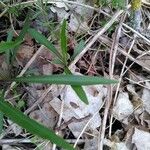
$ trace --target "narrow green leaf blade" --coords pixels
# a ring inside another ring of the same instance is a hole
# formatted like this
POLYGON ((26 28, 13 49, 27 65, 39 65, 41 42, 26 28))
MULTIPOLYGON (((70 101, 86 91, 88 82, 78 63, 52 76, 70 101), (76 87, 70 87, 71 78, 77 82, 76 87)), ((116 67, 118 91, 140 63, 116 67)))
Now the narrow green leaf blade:
MULTIPOLYGON (((11 61, 11 50, 10 49, 5 52, 6 56, 6 60, 8 67, 10 65, 11 61)), ((13 30, 9 30, 11 31, 8 31, 7 42, 8 42, 12 41, 13 35, 13 30)))
MULTIPOLYGON (((16 40, 21 41, 22 40, 23 41, 28 29, 30 26, 30 19, 29 18, 30 14, 28 12, 26 19, 25 20, 25 24, 24 22, 23 28, 19 34, 19 35, 16 40)), ((15 59, 15 57, 19 49, 20 45, 18 45, 18 47, 17 45, 13 51, 13 54, 11 59, 12 63, 15 59)))
POLYGON ((0 97, 0 111, 1 111, 8 117, 13 121, 30 132, 31 133, 36 135, 42 138, 49 140, 59 146, 65 149, 70 150, 74 150, 74 148, 68 143, 63 139, 55 134, 52 130, 49 129, 38 123, 32 119, 31 119, 25 115, 20 111, 13 107, 8 103, 4 101, 4 99, 0 97))
POLYGON ((85 92, 82 87, 83 86, 74 86, 76 85, 73 86, 71 85, 72 88, 80 99, 82 101, 86 104, 88 105, 89 103, 85 92))
POLYGON ((30 25, 30 18, 29 20, 30 13, 28 13, 26 19, 25 20, 25 24, 24 22, 23 28, 19 34, 20 35, 16 38, 19 40, 23 40, 23 38, 24 38, 26 34, 28 29, 29 29, 30 25))
MULTIPOLYGON (((75 86, 71 85, 72 88, 80 99, 82 101, 86 104, 89 104, 88 101, 86 94, 82 87, 83 86, 75 86)), ((65 68, 65 70, 64 70, 66 74, 68 74, 72 75, 72 72, 68 69, 70 68, 65 68)))
POLYGON ((50 51, 54 53, 57 57, 61 59, 61 56, 57 50, 51 42, 47 40, 47 38, 43 35, 34 29, 30 28, 29 30, 28 28, 28 33, 36 40, 41 44, 48 48, 50 51))
POLYGON ((61 38, 61 48, 64 62, 65 62, 66 65, 67 63, 67 42, 66 29, 66 21, 65 18, 62 24, 61 31, 60 37, 61 35, 60 40, 61 38))
POLYGON ((35 76, 25 77, 21 77, 14 79, 13 80, 17 82, 23 82, 40 83, 53 84, 57 84, 74 85, 88 85, 105 84, 113 84, 118 82, 116 80, 112 80, 100 77, 83 76, 79 75, 45 75, 43 76, 35 76))
POLYGON ((20 45, 22 41, 20 40, 15 40, 17 41, 13 41, 1 42, 0 45, 0 53, 2 53, 10 49, 12 49, 19 45, 19 43, 20 45))

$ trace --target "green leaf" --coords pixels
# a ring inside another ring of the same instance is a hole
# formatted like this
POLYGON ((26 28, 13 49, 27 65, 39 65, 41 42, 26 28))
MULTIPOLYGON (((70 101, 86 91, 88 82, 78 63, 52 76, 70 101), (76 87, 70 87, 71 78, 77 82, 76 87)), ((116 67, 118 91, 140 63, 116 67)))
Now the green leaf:
POLYGON ((2 112, 13 121, 30 132, 31 133, 36 135, 44 139, 50 140, 50 141, 63 148, 69 150, 74 150, 74 148, 68 143, 65 140, 58 136, 51 130, 38 123, 32 119, 31 119, 25 115, 20 111, 12 106, 8 103, 4 101, 4 99, 0 97, 0 111, 2 112))
POLYGON ((28 33, 36 40, 41 44, 48 48, 51 52, 52 52, 60 59, 62 59, 62 56, 60 54, 51 42, 47 40, 47 38, 43 35, 34 29, 30 28, 29 30, 28 28, 28 33))
MULTIPOLYGON (((80 99, 82 101, 86 104, 89 104, 86 94, 82 87, 83 86, 75 85, 77 86, 73 85, 75 86, 71 85, 72 89, 73 89, 80 99)), ((64 70, 65 73, 68 74, 73 75, 71 71, 70 71, 68 67, 67 66, 64 70)))
POLYGON ((66 29, 66 21, 65 18, 62 24, 61 31, 60 37, 61 35, 60 40, 61 38, 61 47, 63 58, 64 63, 67 64, 67 42, 66 29))
MULTIPOLYGON (((23 41, 28 29, 30 26, 30 19, 29 18, 30 14, 28 12, 26 19, 25 20, 25 24, 24 22, 23 28, 19 34, 19 35, 16 40, 19 40, 17 41, 22 40, 23 41)), ((15 59, 15 55, 16 56, 18 49, 19 51, 19 46, 21 46, 19 45, 16 47, 15 48, 13 51, 13 54, 11 59, 12 63, 15 59)))
POLYGON ((20 40, 15 40, 17 41, 13 41, 1 42, 0 45, 0 53, 6 52, 7 50, 12 49, 21 44, 22 41, 20 40))
POLYGON ((39 83, 54 84, 58 84, 73 85, 77 86, 78 85, 88 85, 105 84, 109 84, 116 83, 119 81, 113 80, 112 80, 100 77, 83 76, 79 75, 45 75, 43 76, 35 76, 23 77, 19 77, 15 79, 13 79, 14 81, 19 82, 24 82, 39 83))
POLYGON ((25 20, 25 24, 24 22, 23 28, 19 34, 20 35, 16 38, 19 40, 23 40, 23 38, 24 38, 26 34, 28 29, 29 29, 30 25, 30 18, 29 20, 30 13, 28 13, 26 19, 25 20))
MULTIPOLYGON (((80 99, 82 101, 86 104, 89 104, 88 101, 86 94, 82 87, 83 86, 75 86, 71 85, 72 88, 80 99)), ((65 68, 64 71, 67 75, 68 74, 72 75, 72 72, 68 69, 70 68, 65 68)))
MULTIPOLYGON (((10 65, 11 61, 11 50, 10 49, 6 51, 6 60, 8 67, 10 65)), ((7 42, 13 41, 12 40, 13 36, 13 30, 9 30, 11 31, 8 31, 7 42)))
POLYGON ((76 85, 73 86, 71 85, 72 88, 80 99, 82 101, 86 104, 88 105, 89 103, 85 92, 82 87, 83 86, 74 86, 76 85))
POLYGON ((81 52, 85 45, 85 41, 83 40, 82 40, 78 43, 79 44, 75 46, 74 53, 72 57, 71 56, 71 60, 72 60, 81 52))

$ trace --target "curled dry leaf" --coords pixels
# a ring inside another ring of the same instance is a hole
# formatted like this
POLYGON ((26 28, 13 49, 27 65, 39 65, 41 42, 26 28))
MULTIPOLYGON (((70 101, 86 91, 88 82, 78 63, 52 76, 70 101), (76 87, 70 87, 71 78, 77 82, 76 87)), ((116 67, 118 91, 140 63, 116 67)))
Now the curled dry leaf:
MULTIPOLYGON (((77 137, 83 129, 86 124, 91 117, 97 112, 99 111, 103 101, 102 100, 106 95, 107 89, 100 85, 98 86, 91 86, 83 87, 87 95, 89 103, 89 105, 87 105, 80 101, 78 97, 71 87, 70 86, 66 86, 62 95, 61 93, 61 97, 64 101, 63 118, 66 124, 69 121, 68 126, 74 135, 75 136, 77 137)), ((101 119, 99 114, 98 112, 89 124, 86 130, 87 131, 92 131, 94 130, 101 125, 101 119)), ((50 102, 51 105, 55 110, 59 115, 60 113, 61 105, 61 101, 57 98, 56 98, 50 102)))
POLYGON ((136 146, 137 150, 149 150, 150 148, 150 133, 140 130, 136 128, 135 127, 134 135, 133 133, 132 140, 132 144, 133 142, 136 146))
POLYGON ((120 92, 118 96, 117 101, 113 109, 113 114, 115 118, 119 120, 123 120, 131 114, 133 113, 133 106, 129 99, 129 97, 128 93, 124 92, 120 92))

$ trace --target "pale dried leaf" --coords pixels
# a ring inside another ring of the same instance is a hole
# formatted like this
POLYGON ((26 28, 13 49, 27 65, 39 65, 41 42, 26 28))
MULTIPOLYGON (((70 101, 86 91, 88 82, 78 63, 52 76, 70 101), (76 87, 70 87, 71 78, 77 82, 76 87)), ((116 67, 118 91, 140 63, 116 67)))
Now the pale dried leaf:
POLYGON ((69 27, 71 31, 75 32, 79 31, 77 32, 84 32, 89 30, 89 28, 86 22, 87 21, 84 21, 80 20, 80 18, 72 14, 70 18, 69 27))
POLYGON ((129 97, 128 93, 124 92, 120 92, 118 96, 117 101, 113 109, 113 114, 116 119, 121 120, 125 119, 127 117, 131 114, 133 113, 133 106, 129 99, 129 97))
POLYGON ((150 150, 150 133, 140 130, 136 128, 135 127, 134 135, 133 133, 132 139, 132 143, 134 143, 136 145, 137 149, 138 150, 150 150))
MULTIPOLYGON (((64 103, 63 118, 65 122, 69 121, 70 119, 75 118, 81 121, 75 121, 70 123, 68 126, 74 135, 77 137, 80 133, 89 119, 86 118, 86 117, 90 115, 93 116, 93 114, 99 110, 101 105, 102 105, 102 100, 106 94, 107 89, 102 86, 92 86, 84 87, 84 89, 87 95, 89 101, 89 105, 87 105, 80 101, 78 97, 71 87, 70 86, 66 86, 66 87, 63 94, 61 96, 63 100, 64 98, 64 103), (83 119, 83 118, 85 118, 87 119, 83 119), (82 119, 82 122, 81 120, 82 119)), ((91 131, 94 130, 101 125, 101 119, 98 113, 89 124, 89 125, 86 130, 86 131, 91 130, 91 131)), ((50 102, 50 103, 55 110, 56 110, 58 114, 60 114, 61 102, 59 99, 55 98, 55 99, 50 102)))
POLYGON ((49 63, 50 64, 47 64, 43 65, 43 75, 52 75, 53 71, 53 65, 49 63))
POLYGON ((98 147, 98 140, 99 139, 95 138, 90 140, 85 140, 85 142, 84 149, 82 150, 96 150, 98 147))
POLYGON ((66 10, 64 8, 58 7, 53 7, 53 6, 50 8, 52 12, 57 14, 58 21, 61 22, 62 22, 63 19, 68 19, 69 15, 68 11, 67 13, 66 10))
POLYGON ((56 7, 61 8, 65 8, 65 10, 68 10, 68 8, 64 2, 56 2, 54 3, 56 7))
POLYGON ((114 143, 112 147, 111 146, 111 150, 129 150, 124 142, 119 142, 121 143, 114 143))
MULTIPOLYGON (((150 90, 145 88, 144 88, 142 97, 144 108, 150 115, 150 90)), ((148 82, 146 82, 146 85, 149 89, 150 87, 150 83, 148 82)))
POLYGON ((50 105, 49 103, 44 103, 43 108, 42 106, 41 110, 36 110, 30 113, 30 117, 41 123, 47 127, 54 128, 54 127, 56 124, 58 120, 58 115, 50 105))

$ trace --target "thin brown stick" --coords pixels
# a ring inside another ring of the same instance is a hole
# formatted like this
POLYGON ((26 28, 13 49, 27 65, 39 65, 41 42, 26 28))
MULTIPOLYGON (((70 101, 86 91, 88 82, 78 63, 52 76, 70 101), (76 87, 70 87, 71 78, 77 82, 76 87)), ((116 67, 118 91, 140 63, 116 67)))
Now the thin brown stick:
MULTIPOLYGON (((122 23, 124 19, 125 15, 121 18, 121 21, 117 30, 115 38, 114 38, 110 52, 109 65, 109 74, 111 80, 113 77, 115 63, 116 57, 117 52, 119 44, 119 40, 121 33, 122 23)), ((106 127, 106 123, 107 119, 110 106, 112 102, 113 87, 111 84, 110 87, 108 89, 108 97, 104 113, 103 123, 101 132, 100 149, 104 148, 102 147, 103 143, 102 142, 104 138, 105 134, 106 127)), ((110 128, 112 123, 111 121, 110 128)))
POLYGON ((52 88, 52 84, 51 86, 47 88, 38 100, 30 107, 23 113, 28 114, 39 104, 40 104, 50 91, 52 88))
MULTIPOLYGON (((134 62, 136 63, 145 69, 150 72, 150 70, 149 66, 144 63, 141 61, 137 60, 137 58, 135 58, 128 54, 124 49, 119 46, 118 48, 118 52, 119 52, 125 56, 129 58, 127 59, 129 59, 134 62)), ((99 40, 104 43, 110 47, 111 47, 111 45, 112 41, 103 36, 101 36, 100 35, 99 40)))
POLYGON ((87 44, 85 47, 77 57, 76 55, 76 57, 71 63, 69 67, 71 70, 73 67, 77 62, 89 49, 101 35, 108 30, 117 19, 121 14, 122 14, 123 10, 120 10, 118 11, 113 15, 111 20, 96 34, 87 44))

